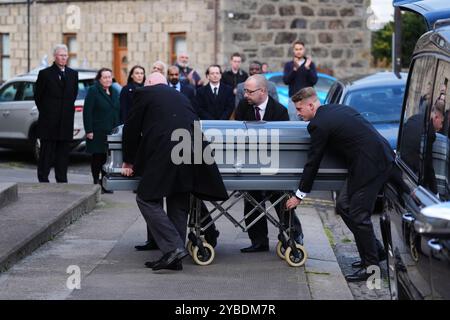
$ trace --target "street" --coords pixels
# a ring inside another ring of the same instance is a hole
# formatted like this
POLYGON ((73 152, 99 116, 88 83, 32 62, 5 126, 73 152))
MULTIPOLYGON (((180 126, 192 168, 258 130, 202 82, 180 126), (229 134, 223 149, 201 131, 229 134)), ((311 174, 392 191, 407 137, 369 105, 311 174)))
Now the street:
MULTIPOLYGON (((347 265, 357 258, 356 248, 350 233, 335 214, 330 193, 318 193, 297 210, 304 229, 308 259, 304 267, 293 268, 276 256, 277 230, 269 223, 270 252, 243 254, 238 250, 250 244, 247 235, 222 217, 217 223, 220 234, 213 263, 208 266, 197 266, 189 256, 183 260, 183 271, 153 271, 144 267, 146 261, 158 259, 160 255, 159 251, 136 252, 133 246, 145 242, 145 223, 137 207, 133 192, 117 192, 113 194, 104 194, 94 211, 82 217, 29 256, 20 261, 9 270, 0 274, 0 299, 65 299, 74 300, 97 299, 179 299, 183 300, 210 299, 266 299, 270 300, 293 299, 299 300, 322 299, 387 299, 385 281, 381 289, 370 290, 365 283, 357 284, 347 284, 341 270, 352 272, 347 265), (80 272, 80 288, 69 285, 75 270, 80 272)), ((36 182, 35 165, 29 154, 4 150, 0 151, 0 173, 2 181, 19 182, 36 182)), ((89 157, 85 154, 72 154, 69 172, 69 183, 91 184, 89 157)), ((234 217, 241 217, 243 210, 243 202, 231 210, 234 217)))

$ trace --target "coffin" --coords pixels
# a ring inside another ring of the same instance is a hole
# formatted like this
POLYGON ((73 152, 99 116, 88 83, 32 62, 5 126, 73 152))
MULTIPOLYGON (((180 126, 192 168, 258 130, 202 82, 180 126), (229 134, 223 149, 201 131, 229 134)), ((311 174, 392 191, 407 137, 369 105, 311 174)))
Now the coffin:
MULTIPOLYGON (((209 120, 200 122, 201 131, 209 142, 212 150, 212 156, 217 164, 227 190, 286 190, 293 191, 297 189, 307 157, 310 146, 310 138, 306 128, 307 123, 299 121, 262 122, 222 121, 209 120)), ((108 148, 108 159, 103 169, 107 172, 102 182, 106 190, 135 190, 139 182, 139 177, 130 178, 121 176, 120 171, 122 164, 122 126, 115 129, 107 138, 108 148)), ((331 153, 327 153, 323 159, 312 190, 332 191, 340 189, 346 177, 347 171, 343 161, 331 153)))

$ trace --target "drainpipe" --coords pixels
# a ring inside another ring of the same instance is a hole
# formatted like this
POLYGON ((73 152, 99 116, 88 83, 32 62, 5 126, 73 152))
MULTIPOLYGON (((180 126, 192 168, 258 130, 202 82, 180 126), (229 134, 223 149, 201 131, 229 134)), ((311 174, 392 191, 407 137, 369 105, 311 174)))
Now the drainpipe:
POLYGON ((214 63, 217 64, 218 64, 218 58, 217 60, 218 52, 218 28, 219 12, 220 0, 215 0, 214 3, 214 63))
POLYGON ((30 14, 31 0, 27 0, 27 69, 29 73, 30 71, 30 59, 31 61, 30 54, 31 49, 30 38, 30 14))

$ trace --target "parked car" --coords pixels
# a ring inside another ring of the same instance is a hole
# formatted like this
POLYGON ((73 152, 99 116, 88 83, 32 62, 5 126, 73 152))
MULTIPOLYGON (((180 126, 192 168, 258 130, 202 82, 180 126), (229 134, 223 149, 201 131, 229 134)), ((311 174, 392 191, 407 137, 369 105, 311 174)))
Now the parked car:
POLYGON ((352 107, 362 114, 388 141, 394 150, 396 148, 396 144, 400 120, 402 103, 406 84, 407 73, 401 73, 397 75, 392 72, 380 72, 374 74, 344 79, 336 81, 329 91, 324 104, 335 103, 345 104, 352 107))
MULTIPOLYGON (((279 98, 279 102, 287 108, 288 108, 289 102, 288 87, 283 81, 283 72, 272 72, 264 74, 267 80, 274 82, 276 86, 277 92, 279 98)), ((320 100, 323 103, 331 86, 333 85, 336 80, 336 78, 323 73, 318 73, 318 81, 315 87, 320 100)))
MULTIPOLYGON (((35 83, 37 79, 39 68, 27 74, 21 75, 13 78, 4 83, 0 88, 0 147, 14 149, 24 149, 32 152, 36 161, 39 157, 40 143, 36 135, 37 122, 38 118, 38 111, 34 101, 34 97, 35 83)), ((73 141, 72 149, 75 151, 83 149, 85 145, 85 134, 82 116, 84 101, 88 88, 93 84, 96 74, 96 70, 83 70, 79 70, 79 89, 75 107, 73 141)))
POLYGON ((380 219, 382 233, 386 251, 391 295, 393 299, 450 299, 450 219, 449 134, 450 88, 448 83, 450 75, 450 1, 419 1, 395 0, 394 6, 421 14, 426 21, 429 29, 417 42, 412 58, 402 108, 395 163, 402 175, 395 184, 391 180, 386 186, 384 192, 385 209, 380 219), (446 108, 441 111, 442 104, 446 108))

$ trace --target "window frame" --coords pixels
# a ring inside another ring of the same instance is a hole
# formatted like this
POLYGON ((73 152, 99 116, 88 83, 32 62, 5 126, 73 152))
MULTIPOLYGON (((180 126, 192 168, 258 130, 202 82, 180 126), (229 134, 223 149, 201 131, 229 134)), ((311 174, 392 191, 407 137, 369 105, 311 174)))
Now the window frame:
POLYGON ((187 33, 185 32, 173 32, 169 33, 169 43, 170 47, 169 56, 169 61, 172 65, 176 63, 177 55, 176 51, 175 50, 175 45, 176 39, 182 37, 186 42, 187 44, 187 33))
POLYGON ((69 39, 71 38, 75 38, 75 42, 76 40, 78 42, 76 33, 64 33, 63 36, 63 43, 67 46, 68 50, 68 61, 67 65, 70 66, 71 60, 71 59, 75 58, 76 60, 78 56, 76 52, 71 51, 71 48, 69 44, 69 39))
MULTIPOLYGON (((402 105, 402 110, 399 127, 397 139, 397 144, 396 151, 397 149, 396 161, 397 163, 409 177, 417 186, 422 184, 423 178, 423 162, 421 159, 419 166, 419 170, 418 174, 415 173, 405 160, 401 157, 402 151, 401 146, 404 128, 406 112, 406 104, 408 100, 412 78, 415 73, 416 64, 419 59, 424 58, 434 58, 434 70, 432 74, 432 82, 431 87, 434 88, 436 77, 437 67, 439 60, 439 58, 432 54, 421 54, 414 57, 411 64, 408 75, 407 83, 405 88, 405 92, 402 105)), ((426 148, 422 147, 420 151, 420 157, 423 158, 426 148)), ((425 114, 425 118, 429 117, 431 108, 427 108, 425 114)), ((431 92, 431 96, 430 101, 433 101, 433 92, 431 92)))
POLYGON ((10 43, 10 34, 8 33, 0 33, 0 84, 3 82, 8 80, 9 79, 4 79, 4 72, 3 59, 9 59, 10 62, 11 60, 11 55, 9 51, 8 54, 4 54, 3 51, 3 39, 5 35, 7 35, 10 43))

